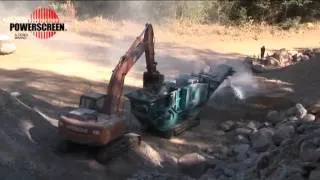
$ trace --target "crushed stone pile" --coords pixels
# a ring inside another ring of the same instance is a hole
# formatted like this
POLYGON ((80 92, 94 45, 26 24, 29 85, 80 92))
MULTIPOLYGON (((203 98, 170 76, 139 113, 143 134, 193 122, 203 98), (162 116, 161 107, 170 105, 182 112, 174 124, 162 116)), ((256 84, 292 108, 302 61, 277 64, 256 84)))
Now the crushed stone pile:
POLYGON ((233 133, 235 137, 236 143, 233 143, 229 150, 217 157, 211 159, 212 167, 198 179, 203 180, 215 179, 220 180, 256 180, 260 179, 267 180, 293 180, 313 180, 320 179, 320 128, 319 107, 307 109, 301 104, 296 104, 295 106, 286 110, 278 111, 273 110, 268 113, 265 118, 265 122, 257 122, 251 121, 245 124, 231 121, 227 121, 220 124, 220 129, 228 133, 233 133))
POLYGON ((314 57, 318 54, 320 54, 320 49, 312 49, 292 50, 288 50, 284 48, 282 48, 282 49, 274 51, 269 52, 265 57, 258 58, 254 57, 248 57, 245 59, 245 63, 252 67, 251 68, 253 72, 258 73, 267 72, 268 70, 277 69, 285 67, 296 64, 303 61, 307 61, 314 57))

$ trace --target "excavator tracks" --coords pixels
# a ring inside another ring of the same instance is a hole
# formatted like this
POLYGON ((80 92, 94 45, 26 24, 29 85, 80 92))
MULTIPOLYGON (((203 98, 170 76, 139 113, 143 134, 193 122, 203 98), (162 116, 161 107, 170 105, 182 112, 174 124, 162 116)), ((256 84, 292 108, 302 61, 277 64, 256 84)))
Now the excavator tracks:
POLYGON ((105 164, 107 163, 114 158, 120 156, 124 153, 130 150, 137 148, 141 143, 141 138, 139 135, 131 133, 129 133, 120 138, 115 140, 114 141, 98 150, 97 154, 96 155, 96 160, 100 163, 105 164))

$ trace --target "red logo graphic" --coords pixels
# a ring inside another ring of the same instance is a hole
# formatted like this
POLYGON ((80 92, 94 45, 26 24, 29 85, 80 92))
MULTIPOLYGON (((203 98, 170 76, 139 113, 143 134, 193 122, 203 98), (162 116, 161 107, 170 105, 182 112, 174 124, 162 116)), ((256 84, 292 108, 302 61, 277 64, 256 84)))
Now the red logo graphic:
MULTIPOLYGON (((50 8, 46 8, 40 7, 41 8, 37 8, 32 12, 31 17, 30 23, 42 24, 46 24, 54 26, 54 24, 58 24, 59 22, 59 18, 57 14, 54 10, 50 8)), ((55 28, 50 26, 45 29, 41 28, 38 28, 42 30, 37 30, 32 32, 34 36, 40 39, 48 39, 55 35, 56 33, 55 28)))
POLYGON ((26 39, 28 36, 27 32, 32 32, 33 35, 39 39, 48 39, 52 37, 56 34, 57 31, 66 31, 65 26, 65 24, 59 22, 59 18, 56 12, 52 9, 45 7, 39 7, 33 11, 31 15, 31 19, 26 23, 22 23, 14 22, 10 23, 9 27, 10 31, 14 31, 18 33, 15 34, 15 39, 26 39))

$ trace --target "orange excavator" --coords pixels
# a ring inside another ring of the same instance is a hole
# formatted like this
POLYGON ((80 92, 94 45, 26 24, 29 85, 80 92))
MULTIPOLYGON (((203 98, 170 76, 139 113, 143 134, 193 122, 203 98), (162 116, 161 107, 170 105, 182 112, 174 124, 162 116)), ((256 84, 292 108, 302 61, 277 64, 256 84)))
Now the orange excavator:
POLYGON ((101 147, 97 155, 97 160, 104 163, 121 153, 141 144, 141 135, 132 132, 128 124, 122 116, 121 103, 125 77, 125 76, 142 55, 145 51, 147 70, 144 74, 144 87, 159 87, 165 77, 156 70, 156 63, 154 59, 154 39, 153 28, 151 24, 146 24, 145 28, 141 34, 136 39, 114 69, 107 90, 107 94, 94 93, 94 92, 83 94, 80 98, 79 107, 61 115, 60 116, 58 127, 59 135, 65 140, 76 143, 101 147))

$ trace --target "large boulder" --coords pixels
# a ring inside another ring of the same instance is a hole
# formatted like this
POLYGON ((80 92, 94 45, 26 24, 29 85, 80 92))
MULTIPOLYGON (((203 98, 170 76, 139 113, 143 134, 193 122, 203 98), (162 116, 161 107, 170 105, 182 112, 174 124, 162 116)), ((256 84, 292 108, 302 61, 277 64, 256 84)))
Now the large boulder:
POLYGON ((301 159, 306 162, 318 162, 320 159, 320 152, 318 148, 317 149, 317 144, 316 144, 312 141, 311 140, 307 140, 307 141, 302 142, 300 146, 300 159, 301 159))
POLYGON ((16 46, 13 42, 11 38, 7 35, 3 34, 0 34, 0 55, 3 55, 10 54, 16 51, 16 46))
POLYGON ((300 119, 301 119, 305 116, 307 115, 307 111, 303 105, 299 103, 297 104, 293 107, 288 109, 286 113, 288 117, 289 116, 295 116, 300 119))
POLYGON ((182 172, 191 176, 192 177, 198 177, 202 174, 207 170, 208 166, 206 159, 201 155, 197 153, 189 153, 191 154, 186 154, 180 157, 178 161, 179 166, 182 172))
POLYGON ((258 152, 263 152, 267 150, 270 147, 274 145, 273 142, 272 138, 274 134, 274 130, 271 128, 262 128, 257 132, 253 133, 250 137, 250 138, 252 145, 253 149, 258 152))
POLYGON ((280 125, 276 128, 275 133, 273 137, 274 142, 276 145, 280 145, 283 140, 288 139, 294 135, 295 133, 295 127, 291 125, 281 124, 283 125, 280 125))
POLYGON ((280 112, 273 110, 271 111, 269 111, 266 116, 266 119, 271 123, 274 125, 275 125, 283 121, 285 118, 280 112))

